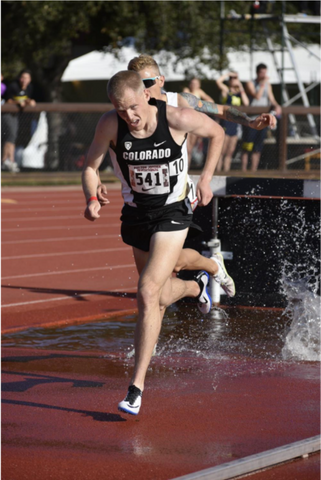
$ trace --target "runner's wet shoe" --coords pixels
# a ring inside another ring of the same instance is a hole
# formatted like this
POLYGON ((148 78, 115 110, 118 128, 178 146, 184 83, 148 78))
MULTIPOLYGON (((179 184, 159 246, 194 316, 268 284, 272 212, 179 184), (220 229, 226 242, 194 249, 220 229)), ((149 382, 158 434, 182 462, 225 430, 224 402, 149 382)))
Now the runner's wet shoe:
POLYGON ((128 389, 128 392, 126 398, 118 404, 118 410, 127 413, 131 414, 136 415, 138 414, 141 406, 142 395, 142 391, 134 385, 130 385, 128 389))
POLYGON ((233 297, 236 293, 235 286, 233 279, 229 276, 226 270, 223 257, 221 253, 216 253, 210 258, 213 260, 217 263, 218 267, 218 271, 216 275, 213 276, 214 280, 219 283, 222 288, 229 297, 233 297))
POLYGON ((212 300, 208 291, 209 277, 208 273, 204 271, 200 271, 195 278, 195 280, 198 284, 200 288, 200 293, 198 297, 197 296, 199 310, 204 314, 208 314, 210 310, 212 305, 212 300))

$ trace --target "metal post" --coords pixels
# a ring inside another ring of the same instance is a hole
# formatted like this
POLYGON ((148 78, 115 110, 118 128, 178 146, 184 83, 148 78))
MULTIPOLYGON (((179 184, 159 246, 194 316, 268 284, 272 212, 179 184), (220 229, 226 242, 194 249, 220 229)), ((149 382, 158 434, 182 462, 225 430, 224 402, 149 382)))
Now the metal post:
POLYGON ((225 2, 222 0, 220 3, 220 62, 219 60, 220 66, 220 73, 222 76, 223 66, 224 44, 224 30, 225 10, 225 2))
POLYGON ((213 199, 212 216, 212 237, 213 239, 217 239, 218 237, 218 197, 215 196, 213 199))
POLYGON ((283 92, 284 90, 284 49, 285 45, 284 38, 284 27, 283 29, 284 23, 285 3, 285 2, 286 1, 282 0, 282 4, 281 25, 281 51, 281 69, 280 73, 281 81, 281 106, 283 106, 284 100, 283 92))
POLYGON ((248 78, 252 79, 253 77, 253 31, 254 21, 253 14, 252 14, 250 22, 250 77, 248 78))
MULTIPOLYGON (((310 106, 308 97, 305 90, 303 82, 301 80, 298 67, 295 58, 290 40, 288 34, 287 27, 283 22, 282 28, 285 40, 287 46, 294 70, 296 75, 298 86, 302 96, 303 103, 306 108, 310 106)), ((318 139, 319 139, 318 131, 317 130, 313 115, 307 113, 307 117, 311 130, 312 134, 318 139)))
MULTIPOLYGON (((218 238, 218 197, 214 196, 212 203, 212 239, 208 242, 208 246, 210 249, 211 257, 216 253, 221 252, 221 243, 218 238)), ((220 285, 211 277, 210 290, 210 294, 212 298, 213 305, 218 305, 220 302, 220 285)))

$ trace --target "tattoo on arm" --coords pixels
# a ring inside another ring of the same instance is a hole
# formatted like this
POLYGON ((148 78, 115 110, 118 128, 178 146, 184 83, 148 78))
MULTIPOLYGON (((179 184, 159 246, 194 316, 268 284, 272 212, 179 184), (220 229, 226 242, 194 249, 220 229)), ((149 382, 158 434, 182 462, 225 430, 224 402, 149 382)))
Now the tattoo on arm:
POLYGON ((238 110, 233 107, 231 107, 226 110, 226 120, 243 125, 248 126, 252 121, 252 119, 245 114, 245 113, 238 110))
POLYGON ((191 94, 186 92, 179 93, 188 103, 194 110, 211 115, 219 115, 218 110, 218 108, 216 104, 212 102, 206 101, 201 100, 195 96, 191 94))

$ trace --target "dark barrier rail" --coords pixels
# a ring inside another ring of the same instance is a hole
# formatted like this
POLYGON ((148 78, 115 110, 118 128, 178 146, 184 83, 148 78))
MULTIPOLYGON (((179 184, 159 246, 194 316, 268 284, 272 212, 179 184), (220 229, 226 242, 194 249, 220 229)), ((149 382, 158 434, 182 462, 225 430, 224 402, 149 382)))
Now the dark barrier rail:
MULTIPOLYGON (((6 160, 6 142, 12 140, 15 145, 15 161, 22 171, 32 170, 57 171, 74 171, 81 170, 85 156, 94 134, 95 127, 101 115, 114 107, 108 103, 40 103, 33 107, 27 107, 22 110, 15 105, 5 104, 1 107, 2 119, 2 160, 6 160)), ((277 130, 266 129, 266 137, 263 141, 263 149, 259 165, 259 170, 278 170, 282 172, 289 170, 309 171, 314 169, 319 171, 320 155, 320 137, 318 136, 320 124, 320 107, 291 106, 282 109, 282 114, 278 121, 277 130), (311 117, 317 129, 311 127, 311 117)), ((242 158, 244 143, 242 127, 238 125, 236 146, 233 154, 230 170, 236 171, 242 169, 242 158)), ((193 151, 191 168, 195 170, 202 168, 207 147, 207 140, 199 140, 193 151)), ((253 107, 239 107, 239 109, 253 116, 268 112, 269 108, 253 107)), ((102 168, 109 167, 107 155, 102 168)), ((249 154, 249 166, 251 155, 249 154)))

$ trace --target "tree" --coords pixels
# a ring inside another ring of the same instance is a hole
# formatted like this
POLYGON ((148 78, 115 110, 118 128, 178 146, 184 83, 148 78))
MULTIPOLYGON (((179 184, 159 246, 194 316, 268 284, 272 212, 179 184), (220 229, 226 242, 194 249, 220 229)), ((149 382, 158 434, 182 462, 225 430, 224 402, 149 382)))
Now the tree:
MULTIPOLYGON (((75 57, 76 47, 86 46, 87 51, 106 48, 116 51, 126 37, 134 37, 138 50, 152 54, 162 49, 175 53, 180 58, 189 57, 198 57, 213 68, 226 67, 226 57, 222 57, 220 49, 220 12, 221 2, 216 1, 42 1, 2 1, 2 73, 7 77, 17 74, 22 66, 30 68, 36 81, 44 89, 46 101, 60 101, 61 77, 69 61, 75 57)), ((237 48, 248 47, 250 42, 249 23, 241 19, 237 21, 225 20, 225 27, 228 31, 224 37, 224 49, 231 47, 237 48)), ((233 1, 225 2, 226 14, 232 9, 242 15, 250 12, 254 1, 233 1)), ((280 39, 280 28, 277 22, 269 22, 269 32, 276 40, 280 39)), ((286 2, 287 13, 297 13, 299 2, 286 2)), ((255 40, 257 45, 265 45, 265 36, 256 31, 255 40)), ((275 14, 281 14, 282 2, 275 3, 275 14)))

